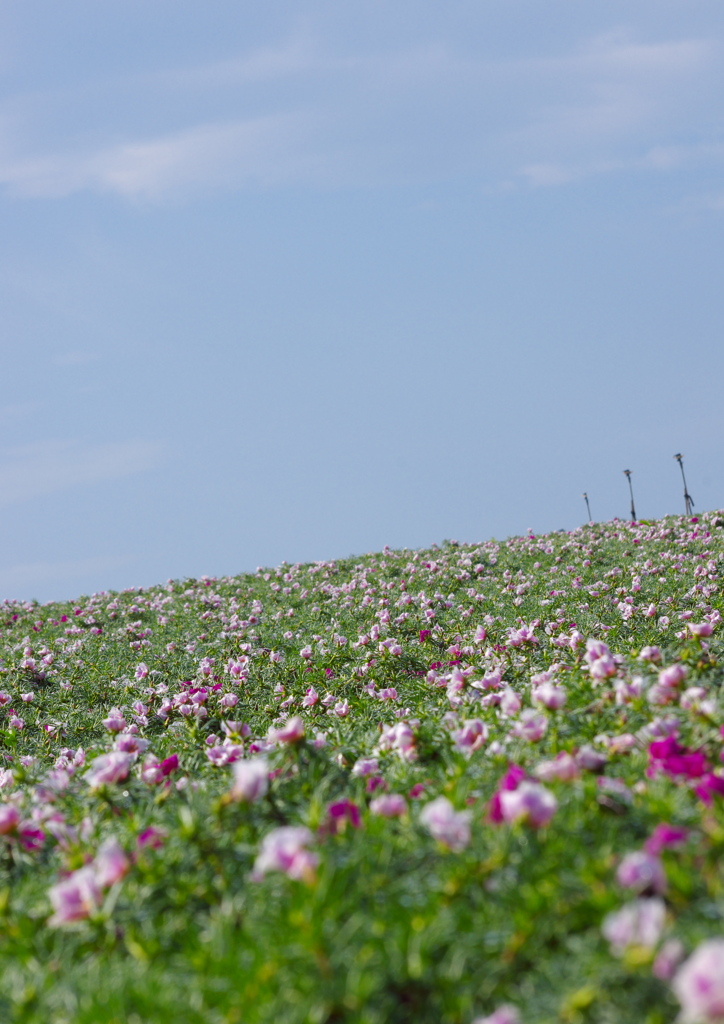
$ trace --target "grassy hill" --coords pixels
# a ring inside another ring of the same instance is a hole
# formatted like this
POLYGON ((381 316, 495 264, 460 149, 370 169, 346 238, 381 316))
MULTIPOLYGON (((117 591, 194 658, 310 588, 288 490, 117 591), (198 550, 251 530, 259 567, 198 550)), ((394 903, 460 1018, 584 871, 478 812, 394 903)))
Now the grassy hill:
POLYGON ((172 581, 152 589, 96 594, 68 604, 3 603, 0 611, 0 1020, 63 1024, 414 1022, 418 1024, 671 1023, 683 1007, 689 1021, 724 1021, 724 811, 721 589, 724 516, 712 512, 697 518, 589 525, 568 533, 380 553, 219 579, 172 581))

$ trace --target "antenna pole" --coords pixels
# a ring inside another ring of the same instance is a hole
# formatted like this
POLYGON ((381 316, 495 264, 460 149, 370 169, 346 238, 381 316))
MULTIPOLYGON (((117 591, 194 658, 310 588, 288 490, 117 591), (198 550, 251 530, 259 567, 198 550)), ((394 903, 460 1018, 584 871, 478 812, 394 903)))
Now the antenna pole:
POLYGON ((592 518, 591 514, 589 501, 588 496, 585 491, 582 496, 583 496, 586 504, 588 515, 588 523, 592 522, 592 518))
POLYGON ((691 516, 693 512, 693 508, 694 504, 693 500, 688 492, 684 471, 683 462, 683 455, 679 453, 674 456, 679 464, 682 476, 684 487, 685 508, 687 516, 691 516))
POLYGON ((631 471, 627 469, 623 471, 627 478, 630 492, 631 502, 631 521, 636 523, 636 516, 632 486, 631 479, 631 471))

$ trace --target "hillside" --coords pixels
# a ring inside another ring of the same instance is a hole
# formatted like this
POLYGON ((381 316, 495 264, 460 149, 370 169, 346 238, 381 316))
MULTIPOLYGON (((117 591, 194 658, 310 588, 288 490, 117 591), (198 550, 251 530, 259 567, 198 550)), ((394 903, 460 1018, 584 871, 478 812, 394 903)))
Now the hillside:
POLYGON ((724 703, 721 695, 723 514, 592 524, 573 531, 472 544, 446 542, 427 551, 398 550, 224 578, 176 581, 145 590, 95 594, 67 604, 0 604, 0 846, 0 1019, 37 1024, 281 1022, 460 1024, 674 1022, 683 1006, 688 1021, 724 1021, 724 703))

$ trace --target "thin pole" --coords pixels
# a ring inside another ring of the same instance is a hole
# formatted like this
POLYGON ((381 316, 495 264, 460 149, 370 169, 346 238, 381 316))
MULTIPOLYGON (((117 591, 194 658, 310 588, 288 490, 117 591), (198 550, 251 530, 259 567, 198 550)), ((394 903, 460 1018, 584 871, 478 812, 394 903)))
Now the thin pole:
POLYGON ((592 522, 592 518, 590 508, 588 496, 585 491, 582 496, 583 496, 586 504, 588 515, 588 523, 592 522))
POLYGON ((631 481, 631 471, 627 469, 623 471, 626 476, 628 481, 631 499, 631 518, 632 522, 636 522, 636 516, 632 486, 631 481))
POLYGON ((683 462, 683 455, 679 453, 673 457, 678 461, 682 476, 684 487, 684 492, 686 515, 692 515, 694 503, 693 500, 688 492, 684 471, 683 462))

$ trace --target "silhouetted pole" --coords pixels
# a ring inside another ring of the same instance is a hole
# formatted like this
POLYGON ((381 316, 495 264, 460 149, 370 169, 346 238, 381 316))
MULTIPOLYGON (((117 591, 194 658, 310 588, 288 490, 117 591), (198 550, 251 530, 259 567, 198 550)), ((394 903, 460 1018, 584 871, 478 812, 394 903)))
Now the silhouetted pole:
POLYGON ((684 471, 683 462, 683 455, 680 452, 673 457, 678 461, 681 471, 684 487, 684 492, 686 515, 690 516, 692 513, 694 504, 693 500, 688 492, 684 471))
POLYGON ((588 521, 592 523, 592 518, 590 508, 588 496, 585 491, 582 496, 583 496, 586 504, 588 515, 588 521))
POLYGON ((628 481, 631 499, 631 518, 632 522, 636 522, 636 516, 632 486, 631 481, 631 471, 627 469, 623 471, 626 476, 628 481))

